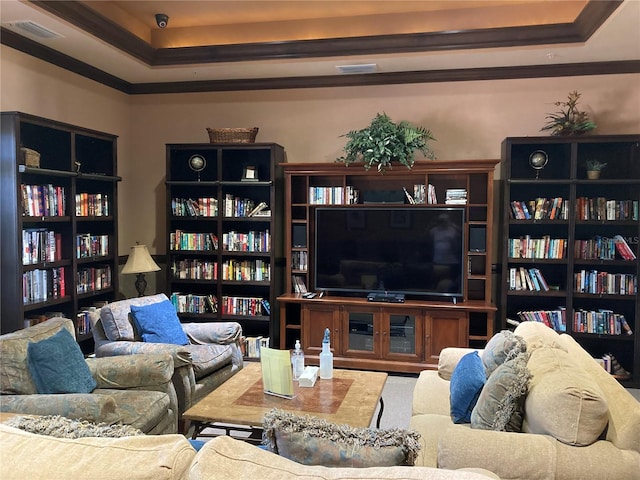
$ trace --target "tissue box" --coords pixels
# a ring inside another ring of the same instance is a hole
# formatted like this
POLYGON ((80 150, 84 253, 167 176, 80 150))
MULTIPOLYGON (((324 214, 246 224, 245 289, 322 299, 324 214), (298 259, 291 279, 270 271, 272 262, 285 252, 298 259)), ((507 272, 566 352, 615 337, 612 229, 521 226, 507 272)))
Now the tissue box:
POLYGON ((300 376, 298 380, 300 387, 313 387, 318 377, 319 367, 311 366, 306 366, 303 372, 300 376))

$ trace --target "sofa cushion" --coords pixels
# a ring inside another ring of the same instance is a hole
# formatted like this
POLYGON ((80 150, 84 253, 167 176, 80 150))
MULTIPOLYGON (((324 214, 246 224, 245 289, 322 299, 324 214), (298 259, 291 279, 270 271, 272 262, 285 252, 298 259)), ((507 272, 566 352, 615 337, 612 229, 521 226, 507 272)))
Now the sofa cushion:
POLYGON ((471 427, 489 430, 520 432, 522 428, 524 400, 526 396, 531 375, 527 368, 528 353, 524 352, 498 366, 487 380, 471 415, 471 427))
POLYGON ((196 453, 184 436, 175 434, 138 436, 119 438, 96 438, 66 439, 34 434, 0 424, 0 448, 3 460, 0 464, 0 478, 9 479, 50 480, 55 479, 81 479, 104 480, 116 479, 139 480, 178 480, 188 478, 189 467, 196 453))
POLYGON ((113 302, 105 306, 100 309, 100 316, 105 334, 109 340, 114 341, 124 340, 125 341, 136 341, 140 338, 136 335, 133 322, 130 317, 131 309, 131 305, 142 306, 164 301, 169 299, 163 294, 156 294, 158 295, 146 296, 113 302))
POLYGON ((175 308, 169 300, 141 306, 135 305, 131 305, 131 312, 135 322, 136 327, 144 342, 155 343, 161 343, 181 345, 185 345, 189 343, 188 339, 182 328, 175 308))
POLYGON ((47 435, 62 438, 107 437, 119 438, 120 437, 144 435, 143 432, 128 425, 114 424, 113 425, 102 422, 97 423, 84 420, 79 420, 71 419, 57 415, 31 416, 22 416, 18 415, 5 422, 6 425, 29 432, 41 435, 47 435))
POLYGON ((274 408, 264 416, 264 443, 269 450, 282 456, 305 465, 320 465, 336 467, 361 467, 407 465, 413 465, 420 446, 418 432, 400 429, 384 430, 380 429, 354 428, 347 425, 336 425, 318 417, 306 416, 302 417, 274 408))
POLYGON ((68 331, 63 328, 52 336, 37 342, 30 342, 27 348, 27 361, 30 372, 39 394, 76 393, 91 393, 96 387, 96 381, 92 376, 79 345, 68 331))
POLYGON ((508 330, 504 330, 495 334, 487 343, 484 349, 482 359, 485 369, 487 378, 490 377, 494 370, 505 362, 515 357, 526 350, 526 342, 519 336, 508 330))
MULTIPOLYGON (((438 360, 438 375, 444 380, 449 381, 454 370, 461 358, 466 354, 470 353, 471 349, 462 347, 446 347, 439 353, 438 360)), ((482 358, 483 354, 483 350, 477 350, 480 357, 482 358)))
POLYGON ((117 410, 122 424, 129 425, 144 432, 150 432, 169 415, 171 403, 169 395, 163 392, 158 391, 131 389, 122 390, 118 389, 96 389, 94 393, 112 397, 118 407, 117 410))
POLYGON ((0 393, 8 395, 29 395, 37 393, 36 387, 31 376, 27 363, 27 349, 30 342, 38 341, 53 335, 63 328, 73 335, 74 327, 71 320, 59 317, 54 317, 29 328, 2 335, 0 341, 0 393))
POLYGON ((450 388, 450 404, 451 416, 454 423, 469 423, 471 420, 471 414, 486 380, 485 370, 481 359, 476 351, 472 351, 464 356, 458 363, 451 377, 450 388))
POLYGON ((210 440, 197 454, 190 472, 189 480, 210 480, 214 478, 229 480, 244 480, 258 478, 262 480, 340 480, 373 479, 420 480, 446 480, 450 479, 463 480, 485 480, 496 477, 489 472, 485 474, 463 470, 454 471, 424 467, 411 467, 401 466, 360 468, 313 466, 306 466, 257 448, 245 442, 225 436, 220 436, 210 440))
POLYGON ((608 417, 608 405, 603 393, 595 380, 565 351, 554 348, 538 348, 532 352, 527 366, 533 375, 525 402, 525 415, 523 431, 540 434, 547 434, 566 444, 582 446, 589 445, 597 440, 607 425, 608 417))
POLYGON ((530 352, 538 348, 545 347, 556 348, 567 351, 559 334, 551 328, 547 327, 544 323, 533 321, 526 321, 519 324, 514 331, 514 334, 523 338, 526 343, 528 352, 530 352))

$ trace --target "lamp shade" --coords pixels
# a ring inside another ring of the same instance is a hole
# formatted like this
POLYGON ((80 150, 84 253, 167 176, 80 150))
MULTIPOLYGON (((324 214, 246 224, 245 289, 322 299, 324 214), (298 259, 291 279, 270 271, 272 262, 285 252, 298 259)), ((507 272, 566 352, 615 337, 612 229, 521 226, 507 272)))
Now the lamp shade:
POLYGON ((132 274, 145 273, 155 271, 159 271, 160 267, 155 263, 150 254, 146 245, 136 245, 131 247, 131 251, 126 263, 122 271, 123 274, 132 274))

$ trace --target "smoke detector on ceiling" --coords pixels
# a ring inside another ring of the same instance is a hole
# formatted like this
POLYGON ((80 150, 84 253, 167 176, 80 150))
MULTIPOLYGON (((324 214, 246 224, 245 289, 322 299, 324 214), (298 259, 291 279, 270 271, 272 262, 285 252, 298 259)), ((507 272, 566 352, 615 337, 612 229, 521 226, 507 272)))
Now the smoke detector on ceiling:
POLYGON ((40 39, 45 39, 62 38, 63 36, 37 23, 30 20, 23 21, 14 21, 3 24, 12 30, 18 33, 25 33, 40 39))
POLYGON ((365 64, 343 65, 335 66, 342 74, 362 74, 375 73, 377 70, 377 64, 373 63, 374 64, 365 64))

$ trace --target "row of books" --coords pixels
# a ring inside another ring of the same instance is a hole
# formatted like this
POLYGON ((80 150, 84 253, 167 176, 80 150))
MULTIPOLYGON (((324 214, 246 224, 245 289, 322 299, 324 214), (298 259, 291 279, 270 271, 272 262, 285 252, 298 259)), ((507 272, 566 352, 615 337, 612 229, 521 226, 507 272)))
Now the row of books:
POLYGON ((331 205, 352 204, 357 204, 359 200, 359 191, 352 186, 329 186, 325 187, 321 186, 309 187, 309 204, 331 205))
POLYGON ((621 200, 607 199, 603 197, 592 198, 588 197, 578 197, 576 200, 576 215, 579 220, 605 220, 609 221, 624 220, 639 220, 639 204, 638 200, 621 200))
POLYGON ((243 281, 269 281, 271 271, 269 261, 265 261, 260 259, 252 260, 242 260, 230 259, 223 262, 222 267, 222 280, 243 281))
POLYGON ((591 239, 583 240, 575 240, 574 245, 574 258, 578 259, 599 260, 616 260, 616 251, 619 257, 623 259, 630 260, 635 259, 635 254, 631 249, 624 237, 617 235, 613 237, 607 237, 597 236, 591 239))
POLYGON ((633 335, 633 331, 625 318, 622 314, 616 313, 611 310, 602 309, 597 311, 593 310, 580 310, 574 312, 573 325, 573 331, 580 333, 606 334, 609 335, 633 335))
POLYGON ((65 278, 65 271, 62 266, 57 268, 43 269, 36 269, 24 272, 22 277, 23 291, 23 304, 40 302, 44 302, 51 299, 61 298, 66 295, 65 278))
POLYGON ((250 316, 255 316, 270 315, 270 307, 268 301, 260 297, 227 296, 223 296, 220 305, 222 313, 227 315, 250 316))
POLYGON ((214 261, 199 259, 182 259, 180 260, 173 260, 171 268, 174 278, 184 280, 182 279, 205 280, 218 280, 218 264, 214 261))
POLYGON ((80 217, 93 216, 109 216, 110 212, 109 205, 109 196, 105 193, 79 193, 75 195, 75 215, 80 217))
POLYGON ((446 190, 445 195, 445 204, 467 204, 467 190, 464 188, 451 188, 446 190))
POLYGON ((43 322, 51 318, 58 317, 67 317, 63 312, 58 312, 52 311, 50 312, 40 313, 36 314, 32 314, 28 316, 23 319, 23 325, 25 329, 43 322))
POLYGON ((218 250, 218 239, 216 235, 212 233, 190 233, 179 230, 170 233, 170 250, 210 251, 218 250))
POLYGON ((510 258, 543 259, 561 259, 566 258, 567 250, 567 240, 559 238, 552 238, 548 235, 538 238, 533 238, 527 234, 526 236, 517 238, 510 238, 508 241, 508 254, 510 258))
POLYGON ((422 204, 437 204, 436 189, 432 184, 414 184, 413 191, 413 203, 410 199, 409 203, 422 204))
POLYGON ((574 291, 580 293, 596 294, 637 295, 637 276, 632 274, 618 273, 612 273, 595 270, 583 270, 574 273, 574 291))
POLYGON ((77 280, 76 290, 78 294, 93 292, 112 287, 112 271, 109 265, 90 267, 79 269, 76 274, 77 280))
POLYGON ((519 291, 523 290, 534 291, 549 291, 549 287, 544 277, 538 268, 526 268, 522 267, 516 268, 510 268, 509 285, 509 289, 519 291))
POLYGON ((61 260, 62 256, 62 234, 48 229, 24 229, 22 232, 22 243, 23 247, 22 264, 25 265, 35 264, 41 262, 51 262, 61 260))
POLYGON ((109 235, 105 234, 99 235, 93 235, 89 233, 85 234, 76 235, 76 259, 101 256, 105 256, 109 254, 109 235))
POLYGON ((250 231, 247 233, 232 231, 223 234, 222 247, 224 251, 241 252, 255 252, 268 253, 271 249, 271 237, 269 229, 264 230, 266 231, 250 231))
POLYGON ((558 332, 566 332, 566 307, 558 307, 557 309, 551 310, 527 310, 518 312, 517 315, 520 321, 534 321, 543 323, 547 326, 558 332))
POLYGON ((216 197, 201 197, 196 199, 188 198, 187 199, 174 197, 171 201, 172 216, 195 216, 214 217, 218 215, 218 202, 216 197))
POLYGON ((307 271, 308 267, 308 252, 304 251, 293 251, 291 255, 291 268, 294 270, 303 271, 307 271))
POLYGON ((267 204, 265 202, 261 202, 256 205, 255 201, 248 198, 237 197, 229 193, 227 193, 224 198, 224 217, 252 217, 267 208, 267 204))
POLYGON ((306 284, 304 280, 304 277, 300 275, 293 275, 292 278, 292 286, 295 294, 296 293, 307 293, 307 289, 306 284))
POLYGON ((547 219, 552 220, 556 219, 563 220, 568 220, 569 202, 561 197, 547 198, 540 197, 533 200, 527 201, 521 201, 515 200, 510 202, 512 218, 520 220, 540 220, 547 219))
POLYGON ((51 184, 39 185, 21 184, 22 207, 23 215, 40 217, 43 216, 64 216, 66 211, 66 196, 64 187, 51 184))
POLYGON ((243 343, 241 347, 243 355, 248 358, 260 358, 260 351, 262 347, 270 348, 270 338, 261 336, 252 336, 250 337, 245 337, 243 343))
POLYGON ((186 294, 179 292, 173 292, 170 297, 170 300, 178 313, 192 313, 196 314, 217 313, 218 309, 218 304, 217 297, 212 294, 186 294))

